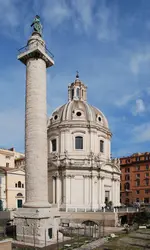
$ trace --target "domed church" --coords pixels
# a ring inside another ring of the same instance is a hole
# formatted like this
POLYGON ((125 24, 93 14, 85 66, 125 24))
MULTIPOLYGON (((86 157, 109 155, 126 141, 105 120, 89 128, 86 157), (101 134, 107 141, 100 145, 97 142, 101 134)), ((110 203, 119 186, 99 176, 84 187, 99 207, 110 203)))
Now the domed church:
POLYGON ((52 114, 48 121, 48 160, 49 202, 58 206, 59 210, 64 211, 96 211, 100 210, 105 206, 107 202, 112 202, 113 207, 120 206, 120 164, 119 159, 111 159, 111 139, 112 135, 110 131, 107 119, 103 113, 97 108, 87 103, 87 88, 77 75, 75 81, 68 86, 68 102, 55 110, 52 114))

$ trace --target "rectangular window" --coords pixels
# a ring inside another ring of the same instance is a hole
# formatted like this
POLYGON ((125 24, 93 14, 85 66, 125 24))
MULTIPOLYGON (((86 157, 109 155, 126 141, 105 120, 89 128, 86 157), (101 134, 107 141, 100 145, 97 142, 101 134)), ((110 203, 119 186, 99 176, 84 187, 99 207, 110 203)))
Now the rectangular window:
POLYGON ((145 160, 148 160, 149 159, 147 155, 145 158, 145 160))
POLYGON ((125 168, 125 172, 128 173, 130 172, 130 168, 125 168))
POLYGON ((148 194, 149 193, 149 189, 146 189, 145 192, 145 194, 148 194))
POLYGON ((140 174, 136 174, 136 178, 140 178, 140 174))
POLYGON ((109 191, 105 191, 105 203, 109 202, 109 198, 110 192, 109 191))
POLYGON ((140 179, 139 179, 137 180, 136 181, 136 186, 140 186, 140 179))
POLYGON ((149 203, 149 198, 145 197, 147 198, 144 198, 144 203, 149 203))
POLYGON ((9 163, 6 163, 6 167, 9 168, 9 163))
POLYGON ((148 186, 149 184, 149 179, 146 179, 145 181, 145 185, 148 186))
POLYGON ((139 198, 136 198, 136 202, 139 202, 139 198))
POLYGON ((149 173, 147 173, 146 172, 145 177, 149 177, 149 173))
POLYGON ((52 139, 54 140, 51 140, 52 148, 52 152, 56 151, 57 150, 56 139, 52 139))
POLYGON ((136 194, 140 194, 140 190, 136 190, 136 194))
POLYGON ((140 166, 136 166, 136 170, 139 171, 140 171, 140 166))
POLYGON ((102 152, 103 154, 104 150, 104 141, 102 140, 100 140, 100 152, 102 152))
POLYGON ((149 165, 146 165, 146 170, 149 170, 149 165))
POLYGON ((49 228, 48 231, 48 235, 51 240, 52 237, 52 228, 49 228))
POLYGON ((125 178, 125 180, 130 180, 130 175, 126 175, 125 178))
POLYGON ((136 161, 139 161, 140 159, 140 157, 136 157, 136 161))
POLYGON ((83 149, 83 137, 79 136, 75 137, 75 149, 83 149))

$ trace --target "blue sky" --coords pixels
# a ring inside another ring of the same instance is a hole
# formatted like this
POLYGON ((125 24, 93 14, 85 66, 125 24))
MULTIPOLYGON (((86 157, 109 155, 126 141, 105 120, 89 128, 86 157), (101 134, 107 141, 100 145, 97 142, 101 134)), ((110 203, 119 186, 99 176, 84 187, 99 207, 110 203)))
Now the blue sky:
POLYGON ((150 143, 150 106, 149 102, 150 98, 150 0, 56 0, 28 0, 24 1, 18 0, 0 0, 0 82, 1 86, 0 91, 0 146, 8 148, 13 146, 19 151, 24 151, 24 120, 25 74, 25 66, 17 60, 17 50, 25 45, 31 33, 31 29, 30 25, 35 14, 40 14, 44 29, 44 39, 46 40, 47 46, 55 56, 55 66, 49 69, 47 73, 47 82, 48 115, 58 106, 64 104, 67 100, 67 87, 75 78, 76 70, 79 70, 80 78, 88 87, 88 102, 103 111, 108 119, 110 128, 113 134, 112 141, 112 156, 119 157, 136 152, 140 152, 149 151, 150 143))

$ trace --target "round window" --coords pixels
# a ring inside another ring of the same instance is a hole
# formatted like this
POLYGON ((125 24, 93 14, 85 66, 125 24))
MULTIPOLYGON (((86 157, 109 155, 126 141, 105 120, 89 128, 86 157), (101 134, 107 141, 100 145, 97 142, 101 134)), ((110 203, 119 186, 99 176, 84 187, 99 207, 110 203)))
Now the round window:
POLYGON ((81 116, 82 115, 81 112, 78 111, 76 114, 77 116, 81 116))
POLYGON ((99 121, 101 121, 101 117, 99 115, 98 120, 99 121))
POLYGON ((55 115, 54 118, 56 121, 58 117, 58 115, 55 115))

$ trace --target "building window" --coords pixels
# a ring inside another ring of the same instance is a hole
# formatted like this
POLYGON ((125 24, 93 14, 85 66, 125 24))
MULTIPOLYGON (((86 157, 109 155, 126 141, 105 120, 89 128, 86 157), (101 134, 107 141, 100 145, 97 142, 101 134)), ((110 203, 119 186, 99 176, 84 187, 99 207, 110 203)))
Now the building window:
POLYGON ((125 190, 129 190, 130 189, 130 185, 127 181, 127 183, 125 183, 124 188, 125 190))
POLYGON ((140 171, 140 166, 136 166, 136 170, 139 171, 140 171))
POLYGON ((140 190, 136 190, 136 194, 140 194, 140 190))
POLYGON ((76 90, 76 95, 79 99, 80 92, 78 87, 76 90))
POLYGON ((149 203, 149 198, 145 197, 147 198, 144 198, 144 203, 149 203))
POLYGON ((74 97, 74 89, 72 89, 72 100, 74 97))
POLYGON ((83 137, 79 136, 75 137, 75 149, 83 149, 83 137))
POLYGON ((140 161, 140 157, 136 157, 136 161, 140 161))
POLYGON ((140 186, 140 179, 139 179, 137 180, 136 181, 136 186, 140 186))
POLYGON ((146 189, 145 192, 145 194, 148 194, 149 193, 149 189, 146 189))
POLYGON ((4 201, 0 200, 0 211, 3 211, 3 202, 4 201))
POLYGON ((149 179, 146 179, 145 181, 145 185, 148 186, 149 184, 149 179))
POLYGON ((100 140, 100 152, 102 152, 103 154, 104 150, 104 141, 102 140, 100 140))
POLYGON ((6 167, 9 168, 9 163, 6 163, 6 167))
POLYGON ((130 180, 130 176, 128 175, 126 175, 125 178, 125 180, 130 180))
POLYGON ((136 178, 140 178, 140 174, 136 174, 136 178))
POLYGON ((146 172, 145 177, 149 177, 149 173, 147 173, 146 172))
POLYGON ((22 188, 24 188, 24 184, 22 184, 22 188))
POLYGON ((126 198, 125 200, 125 204, 128 205, 130 202, 129 198, 126 198))
POLYGON ((128 173, 130 172, 130 168, 125 168, 125 172, 128 173))
POLYGON ((149 165, 146 165, 146 170, 149 170, 149 165))
POLYGON ((136 202, 139 202, 139 198, 136 198, 136 202))
POLYGON ((17 196, 18 197, 22 197, 23 196, 22 193, 18 193, 17 196))
POLYGON ((18 184, 18 188, 21 188, 21 182, 19 180, 18 184))
POLYGON ((147 155, 145 158, 145 160, 148 160, 149 159, 147 155))
POLYGON ((54 140, 51 140, 52 148, 52 152, 55 152, 57 149, 56 143, 56 139, 52 139, 54 140))
POLYGON ((17 187, 17 183, 15 183, 15 187, 17 187))

